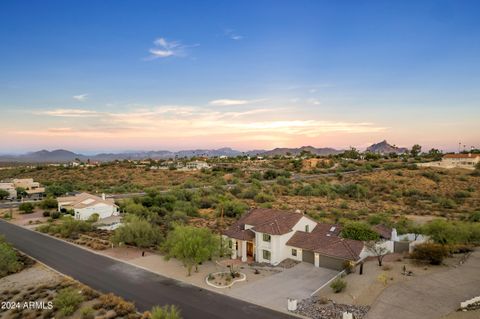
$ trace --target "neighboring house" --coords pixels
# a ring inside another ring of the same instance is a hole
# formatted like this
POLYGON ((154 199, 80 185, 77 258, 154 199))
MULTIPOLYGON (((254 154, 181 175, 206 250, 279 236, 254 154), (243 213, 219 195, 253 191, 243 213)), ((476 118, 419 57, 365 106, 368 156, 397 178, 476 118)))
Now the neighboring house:
POLYGON ((449 169, 452 168, 456 168, 475 169, 475 167, 480 161, 480 154, 475 154, 469 153, 465 154, 448 154, 444 155, 441 161, 422 163, 418 164, 419 166, 426 167, 434 167, 445 168, 449 169))
POLYGON ((210 167, 207 162, 203 161, 200 161, 196 160, 198 161, 187 162, 185 168, 188 170, 194 170, 209 169, 210 167))
POLYGON ((17 196, 17 192, 15 187, 13 183, 0 183, 0 189, 7 191, 9 194, 8 200, 9 199, 15 199, 17 196))
POLYGON ((74 196, 61 197, 57 198, 59 211, 73 210, 75 219, 86 220, 95 213, 98 214, 100 219, 118 215, 118 206, 115 204, 113 199, 106 199, 104 193, 101 197, 86 193, 81 193, 74 196))
POLYGON ((13 179, 13 183, 15 188, 21 188, 25 189, 26 192, 28 197, 32 199, 39 199, 43 197, 45 192, 45 188, 40 186, 40 182, 36 182, 31 178, 26 178, 24 179, 13 179))
POLYGON ((313 264, 318 267, 325 267, 339 270, 344 268, 345 261, 358 261, 364 248, 363 242, 341 238, 339 234, 341 229, 338 225, 321 224, 299 212, 288 212, 271 209, 253 209, 244 215, 234 224, 224 232, 224 236, 230 240, 229 244, 232 251, 232 259, 240 258, 245 262, 249 257, 258 262, 263 262, 276 265, 288 258, 313 264))

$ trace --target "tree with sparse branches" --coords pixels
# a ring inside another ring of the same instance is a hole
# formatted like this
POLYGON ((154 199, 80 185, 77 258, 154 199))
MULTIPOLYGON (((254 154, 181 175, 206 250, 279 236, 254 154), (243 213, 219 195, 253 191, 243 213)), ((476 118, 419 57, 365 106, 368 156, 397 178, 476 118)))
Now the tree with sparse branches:
POLYGON ((383 246, 381 241, 369 241, 365 243, 367 250, 371 252, 377 258, 379 267, 383 266, 382 265, 383 259, 387 254, 389 250, 384 246, 383 246))

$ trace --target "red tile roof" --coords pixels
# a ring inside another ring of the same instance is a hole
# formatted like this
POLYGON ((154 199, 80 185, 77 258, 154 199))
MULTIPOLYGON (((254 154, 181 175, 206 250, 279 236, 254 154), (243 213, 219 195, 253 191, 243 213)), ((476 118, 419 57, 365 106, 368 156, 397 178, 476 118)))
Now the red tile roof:
POLYGON ((338 225, 318 224, 311 233, 297 231, 287 243, 287 245, 315 252, 326 256, 348 260, 357 260, 360 258, 360 254, 364 246, 363 242, 354 240, 346 239, 339 237, 341 229, 338 225), (335 230, 331 228, 335 226, 335 230))
POLYGON ((302 218, 303 214, 272 209, 265 209, 260 208, 256 209, 253 209, 244 215, 234 224, 223 233, 229 237, 244 240, 243 238, 248 238, 253 239, 254 235, 252 231, 248 229, 249 234, 244 234, 247 230, 245 230, 245 225, 253 226, 252 230, 257 232, 266 233, 272 235, 281 235, 290 232, 295 224, 302 218))
POLYGON ((389 227, 384 225, 376 225, 372 227, 373 230, 379 234, 381 238, 388 239, 390 239, 391 238, 392 228, 389 227))

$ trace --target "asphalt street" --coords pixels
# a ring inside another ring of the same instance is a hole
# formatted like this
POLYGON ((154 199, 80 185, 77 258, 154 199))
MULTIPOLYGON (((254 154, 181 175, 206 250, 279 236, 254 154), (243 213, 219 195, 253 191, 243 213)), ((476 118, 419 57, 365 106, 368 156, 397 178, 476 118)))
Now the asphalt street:
POLYGON ((52 268, 104 293, 111 292, 133 302, 140 311, 145 311, 156 305, 175 304, 181 309, 184 318, 196 318, 200 319, 215 318, 248 319, 293 318, 290 315, 259 306, 158 275, 119 261, 93 253, 81 248, 27 229, 0 220, 0 234, 6 237, 7 241, 23 252, 33 257, 52 268))

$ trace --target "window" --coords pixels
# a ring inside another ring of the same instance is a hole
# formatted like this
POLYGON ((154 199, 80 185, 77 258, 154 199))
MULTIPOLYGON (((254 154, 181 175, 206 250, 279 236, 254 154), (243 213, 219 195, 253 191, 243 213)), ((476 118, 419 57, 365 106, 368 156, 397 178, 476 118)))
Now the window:
POLYGON ((294 256, 297 256, 297 249, 292 249, 291 253, 293 257, 294 256))
POLYGON ((263 259, 268 260, 272 259, 271 258, 271 254, 270 251, 266 250, 261 251, 263 252, 263 259))
POLYGON ((271 236, 268 234, 263 234, 263 241, 268 242, 272 241, 271 240, 271 236))
POLYGON ((309 225, 305 225, 305 232, 309 232, 309 225))
POLYGON ((233 248, 233 244, 232 240, 229 240, 229 247, 230 249, 233 248))

